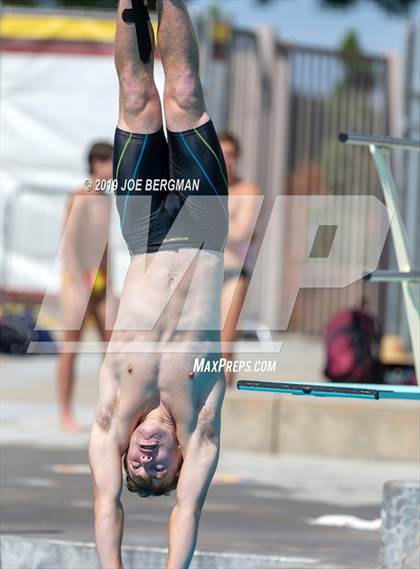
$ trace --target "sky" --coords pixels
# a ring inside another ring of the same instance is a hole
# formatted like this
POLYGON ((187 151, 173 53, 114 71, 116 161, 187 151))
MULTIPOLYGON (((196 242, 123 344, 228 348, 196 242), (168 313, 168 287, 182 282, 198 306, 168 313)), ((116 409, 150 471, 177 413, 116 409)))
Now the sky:
MULTIPOLYGON (((205 0, 193 0, 192 5, 196 7, 217 3, 233 23, 241 27, 254 27, 258 25, 271 25, 280 38, 287 41, 334 48, 338 46, 341 40, 348 30, 352 29, 357 31, 363 50, 368 53, 375 54, 382 54, 392 52, 397 52, 403 55, 404 51, 407 22, 407 18, 388 15, 368 0, 359 0, 356 7, 345 10, 335 10, 323 8, 317 0, 274 0, 267 6, 258 5, 254 0, 217 0, 212 2, 205 0)), ((420 22, 420 0, 409 17, 414 21, 420 22)))

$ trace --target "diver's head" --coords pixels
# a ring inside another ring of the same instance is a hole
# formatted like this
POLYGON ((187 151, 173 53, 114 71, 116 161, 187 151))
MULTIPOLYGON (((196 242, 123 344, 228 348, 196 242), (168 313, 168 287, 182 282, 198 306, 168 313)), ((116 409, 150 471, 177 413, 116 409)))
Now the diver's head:
POLYGON ((124 458, 124 466, 126 474, 126 482, 128 490, 142 497, 164 495, 169 493, 176 488, 182 463, 182 455, 176 433, 175 427, 154 417, 155 418, 147 418, 136 427, 131 436, 129 446, 124 458))

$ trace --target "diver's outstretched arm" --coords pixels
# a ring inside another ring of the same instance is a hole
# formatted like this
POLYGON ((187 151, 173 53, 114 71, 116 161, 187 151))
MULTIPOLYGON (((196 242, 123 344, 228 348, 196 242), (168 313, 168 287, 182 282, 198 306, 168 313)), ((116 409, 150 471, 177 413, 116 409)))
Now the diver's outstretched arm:
POLYGON ((97 551, 102 569, 123 569, 121 554, 121 548, 123 532, 124 513, 120 499, 122 491, 122 477, 121 454, 112 434, 112 431, 104 432, 95 420, 92 431, 89 449, 89 454, 94 486, 95 512, 95 531, 97 551))

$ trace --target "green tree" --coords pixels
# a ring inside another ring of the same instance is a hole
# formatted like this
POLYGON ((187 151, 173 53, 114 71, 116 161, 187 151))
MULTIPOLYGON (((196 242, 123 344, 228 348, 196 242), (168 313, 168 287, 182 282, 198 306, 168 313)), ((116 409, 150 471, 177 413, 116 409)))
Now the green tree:
POLYGON ((363 85, 364 90, 369 90, 374 84, 374 73, 372 61, 364 57, 364 55, 356 32, 350 30, 343 39, 339 48, 344 67, 345 76, 342 82, 337 89, 341 90, 363 85))
MULTIPOLYGON (((408 13, 410 9, 419 0, 363 0, 364 2, 368 1, 375 4, 388 13, 400 15, 408 13)), ((358 4, 360 0, 319 0, 320 4, 325 7, 330 8, 344 9, 352 7, 358 4)), ((267 4, 275 0, 256 0, 263 4, 267 4)))
MULTIPOLYGON (((410 9, 419 0, 369 0, 370 2, 375 4, 389 13, 394 14, 400 14, 400 15, 408 13, 410 9)), ((327 7, 336 8, 348 8, 353 6, 357 4, 360 0, 321 0, 321 4, 327 7)))
POLYGON ((325 103, 325 111, 328 117, 334 117, 334 135, 330 138, 324 139, 321 144, 320 164, 329 188, 336 194, 356 194, 366 192, 366 186, 358 187, 359 178, 354 172, 361 170, 367 174, 369 167, 368 153, 350 152, 348 147, 338 142, 336 133, 343 130, 358 132, 365 132, 369 125, 376 124, 381 124, 380 115, 382 111, 373 101, 373 89, 375 85, 375 72, 372 60, 365 56, 357 35, 354 31, 349 31, 342 40, 339 49, 341 55, 342 71, 342 77, 338 80, 325 103))

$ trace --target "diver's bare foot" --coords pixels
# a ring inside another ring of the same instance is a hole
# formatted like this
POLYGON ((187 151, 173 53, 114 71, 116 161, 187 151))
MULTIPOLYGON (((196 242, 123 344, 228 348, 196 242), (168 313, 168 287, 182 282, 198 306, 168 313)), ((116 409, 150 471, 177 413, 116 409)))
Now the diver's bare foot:
POLYGON ((80 425, 71 414, 64 414, 61 418, 61 426, 63 430, 69 433, 79 433, 83 430, 82 429, 80 425))

